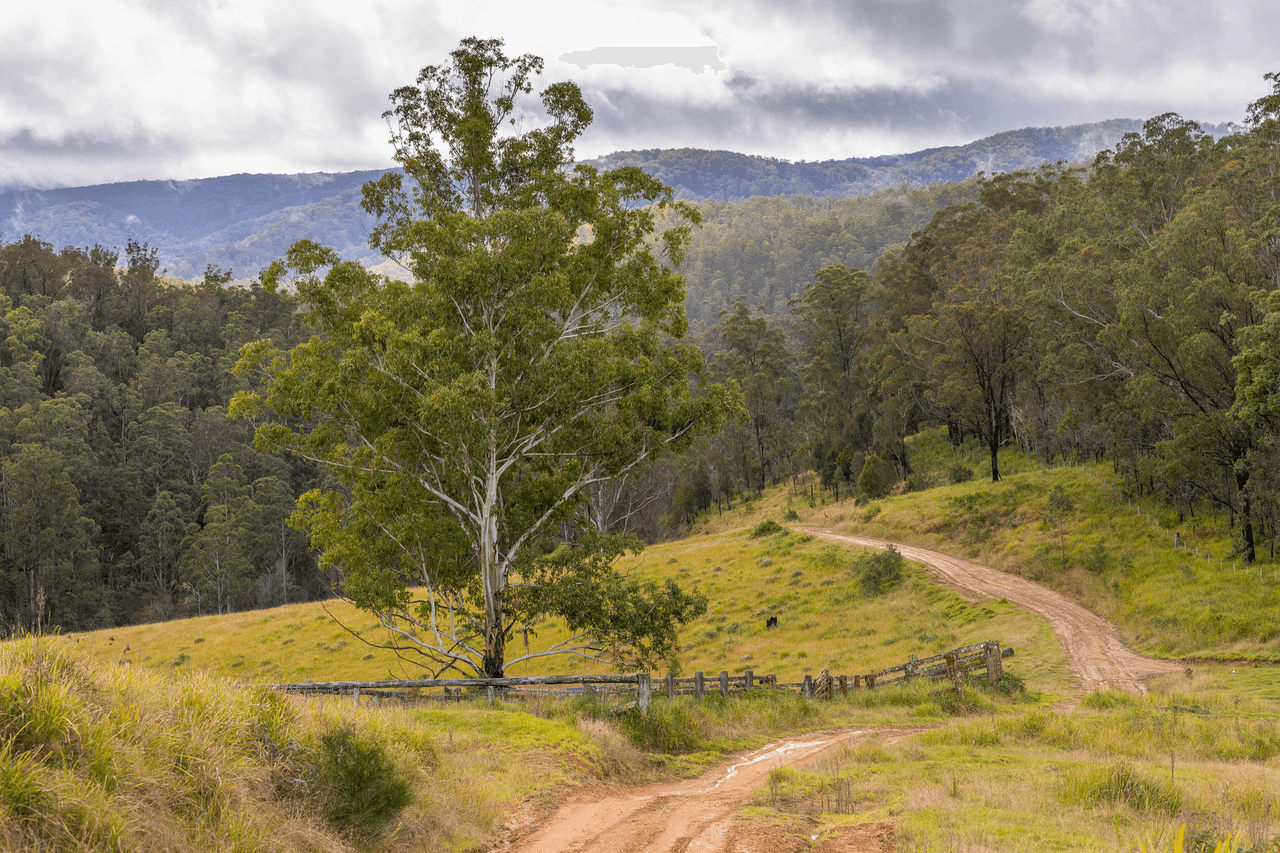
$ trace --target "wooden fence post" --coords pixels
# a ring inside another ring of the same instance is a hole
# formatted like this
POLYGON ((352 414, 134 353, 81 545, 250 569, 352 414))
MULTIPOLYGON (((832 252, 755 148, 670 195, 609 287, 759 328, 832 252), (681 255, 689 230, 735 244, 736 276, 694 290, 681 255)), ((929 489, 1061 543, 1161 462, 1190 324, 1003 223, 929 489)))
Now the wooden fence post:
POLYGON ((696 700, 701 701, 704 697, 705 688, 704 681, 704 673, 698 670, 694 675, 694 694, 696 700))
POLYGON ((666 682, 665 686, 668 699, 674 699, 675 695, 675 677, 673 672, 669 671, 665 680, 666 682))
POLYGON ((754 675, 752 670, 749 669, 745 671, 743 678, 744 690, 749 691, 754 687, 754 675))
POLYGON ((728 697, 728 671, 721 671, 719 675, 719 686, 721 697, 728 697))
POLYGON ((875 674, 868 674, 864 676, 865 685, 868 690, 874 689, 875 685, 875 674))
POLYGON ((986 665, 988 684, 991 686, 995 686, 1002 676, 1002 658, 999 644, 993 641, 989 641, 984 644, 986 655, 986 665))
POLYGON ((642 714, 647 714, 651 704, 652 694, 652 687, 649 673, 639 673, 637 676, 637 704, 642 714))
POLYGON ((861 686, 862 676, 860 675, 853 675, 853 689, 857 690, 861 686))
POLYGON ((918 658, 916 654, 910 654, 905 669, 904 680, 909 682, 917 676, 918 672, 918 668, 917 664, 918 658))
POLYGON ((839 688, 842 696, 848 696, 848 691, 847 676, 841 675, 839 678, 839 688))
POLYGON ((805 674, 801 691, 802 696, 812 699, 813 694, 813 682, 811 674, 805 674))
POLYGON ((963 684, 962 671, 958 668, 956 655, 952 654, 948 654, 944 658, 948 678, 953 684, 958 696, 962 696, 963 692, 963 684))
POLYGON ((487 704, 493 705, 495 700, 495 688, 491 685, 486 688, 487 696, 487 704))
POLYGON ((360 704, 360 691, 358 687, 352 688, 352 693, 353 707, 358 708, 360 704))

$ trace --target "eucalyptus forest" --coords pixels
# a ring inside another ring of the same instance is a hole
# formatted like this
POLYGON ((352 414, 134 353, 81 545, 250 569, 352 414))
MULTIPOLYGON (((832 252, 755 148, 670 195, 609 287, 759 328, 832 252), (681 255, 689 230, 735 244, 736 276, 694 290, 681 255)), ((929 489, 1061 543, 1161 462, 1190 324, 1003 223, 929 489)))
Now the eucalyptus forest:
MULTIPOLYGON (((1014 445, 1046 462, 1062 458, 1105 460, 1139 493, 1159 494, 1188 514, 1212 511, 1229 515, 1243 562, 1275 546, 1280 510, 1280 75, 1269 74, 1270 92, 1248 107, 1246 126, 1218 139, 1176 114, 1159 115, 1094 160, 944 184, 886 189, 855 200, 778 196, 692 204, 687 218, 701 220, 684 245, 686 359, 699 352, 692 391, 728 389, 738 413, 659 458, 612 472, 608 482, 562 506, 541 550, 590 530, 654 541, 677 534, 694 516, 810 472, 832 499, 860 500, 934 484, 914 469, 907 438, 936 426, 954 443, 977 442, 988 461, 981 470, 953 469, 949 477, 1001 479, 998 450, 1014 445)), ((53 628, 76 631, 330 596, 340 574, 322 565, 294 515, 299 496, 351 488, 301 453, 255 440, 256 412, 228 415, 233 396, 260 393, 266 375, 241 354, 292 350, 333 321, 286 286, 233 287, 231 272, 212 267, 194 283, 164 277, 152 246, 56 248, 30 234, 0 246, 0 602, 4 633, 53 628)), ((662 192, 636 177, 639 197, 658 200, 662 192)), ((307 418, 300 403, 291 424, 307 418)))

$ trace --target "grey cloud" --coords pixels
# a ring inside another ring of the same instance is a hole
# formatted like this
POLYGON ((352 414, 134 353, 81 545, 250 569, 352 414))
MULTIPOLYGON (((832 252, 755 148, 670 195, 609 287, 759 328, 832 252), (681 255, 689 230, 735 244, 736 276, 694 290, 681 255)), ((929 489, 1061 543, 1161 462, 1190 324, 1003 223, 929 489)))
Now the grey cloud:
MULTIPOLYGON (((962 143, 1008 130, 1031 126, 1065 126, 1124 118, 1144 119, 1164 111, 1157 104, 1147 111, 1135 111, 1132 104, 1102 102, 1086 104, 1064 98, 1033 99, 1019 89, 1015 80, 1004 83, 958 79, 928 94, 884 87, 836 90, 814 86, 734 86, 731 100, 717 105, 679 102, 618 89, 586 91, 590 103, 605 105, 596 109, 596 122, 583 140, 584 149, 671 147, 704 147, 750 152, 785 158, 794 141, 809 135, 859 131, 899 140, 915 140, 920 148, 962 143), (629 144, 626 140, 646 140, 629 144)), ((826 156, 833 159, 903 151, 830 151, 826 156)), ((1235 108, 1243 116, 1244 103, 1235 108)), ((1213 118, 1188 115, 1192 119, 1213 118)))
POLYGON ((686 68, 695 73, 702 73, 708 69, 718 72, 725 70, 725 65, 720 59, 715 45, 692 47, 598 47, 588 50, 568 52, 559 57, 560 61, 570 64, 574 64, 583 69, 595 64, 610 64, 624 67, 651 68, 667 64, 686 68))

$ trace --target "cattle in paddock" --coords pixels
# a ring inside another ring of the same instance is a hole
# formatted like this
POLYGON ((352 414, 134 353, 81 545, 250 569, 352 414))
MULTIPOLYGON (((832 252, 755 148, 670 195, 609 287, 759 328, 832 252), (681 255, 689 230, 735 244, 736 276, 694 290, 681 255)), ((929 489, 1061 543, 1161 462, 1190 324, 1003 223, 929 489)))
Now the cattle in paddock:
POLYGON ((772 616, 767 618, 766 625, 766 629, 776 628, 778 624, 778 617, 772 616))

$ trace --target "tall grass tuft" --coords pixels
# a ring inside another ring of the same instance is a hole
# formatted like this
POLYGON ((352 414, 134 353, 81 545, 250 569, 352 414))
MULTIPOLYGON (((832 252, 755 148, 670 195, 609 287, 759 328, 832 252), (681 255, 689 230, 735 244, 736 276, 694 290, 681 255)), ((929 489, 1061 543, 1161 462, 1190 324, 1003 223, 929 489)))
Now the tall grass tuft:
POLYGON ((1058 794, 1064 803, 1094 807, 1103 806, 1124 807, 1143 813, 1153 812, 1173 817, 1183 808, 1183 797, 1181 791, 1171 783, 1158 779, 1148 778, 1127 761, 1118 761, 1102 767, 1088 767, 1068 772, 1058 794))

